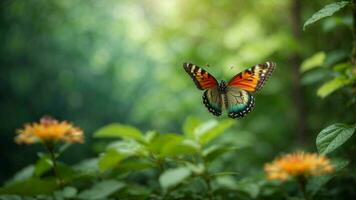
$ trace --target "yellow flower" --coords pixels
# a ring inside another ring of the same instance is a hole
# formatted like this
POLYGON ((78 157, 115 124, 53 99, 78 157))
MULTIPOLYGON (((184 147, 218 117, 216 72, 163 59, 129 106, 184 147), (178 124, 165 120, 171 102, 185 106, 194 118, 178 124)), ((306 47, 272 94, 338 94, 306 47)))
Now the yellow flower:
POLYGON ((329 159, 324 156, 313 153, 314 154, 302 152, 297 152, 292 154, 288 154, 276 159, 271 163, 266 164, 264 169, 266 173, 269 180, 279 180, 284 181, 291 177, 306 176, 317 176, 325 174, 330 173, 334 170, 333 166, 330 163, 329 159))
POLYGON ((72 124, 65 121, 60 122, 50 117, 46 116, 42 117, 39 123, 25 124, 23 129, 17 130, 17 135, 15 139, 16 143, 21 144, 32 144, 38 142, 54 142, 58 141, 71 142, 76 142, 83 143, 83 132, 80 128, 72 126, 72 124))

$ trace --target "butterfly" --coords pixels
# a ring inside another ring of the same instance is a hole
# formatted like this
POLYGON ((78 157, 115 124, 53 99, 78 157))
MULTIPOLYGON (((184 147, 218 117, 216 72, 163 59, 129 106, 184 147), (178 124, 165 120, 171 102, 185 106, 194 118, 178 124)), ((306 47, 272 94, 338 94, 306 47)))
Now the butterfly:
POLYGON ((220 116, 225 108, 230 118, 243 117, 251 111, 255 103, 252 93, 256 92, 261 89, 276 67, 276 63, 272 62, 267 62, 262 64, 258 64, 243 71, 232 77, 230 81, 226 82, 222 80, 220 83, 209 73, 196 65, 189 63, 184 63, 183 68, 191 77, 199 90, 205 90, 203 94, 203 103, 212 114, 216 116, 220 116))

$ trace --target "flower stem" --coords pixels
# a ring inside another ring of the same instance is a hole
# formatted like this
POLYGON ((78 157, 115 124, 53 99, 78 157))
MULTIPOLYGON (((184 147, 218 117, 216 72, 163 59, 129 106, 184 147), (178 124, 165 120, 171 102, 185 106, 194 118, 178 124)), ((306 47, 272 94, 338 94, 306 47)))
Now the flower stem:
POLYGON ((60 175, 58 170, 55 154, 53 144, 47 144, 49 143, 45 144, 46 148, 50 155, 50 159, 51 159, 53 165, 53 169, 54 175, 55 175, 57 179, 57 183, 60 188, 63 186, 63 180, 60 175))
POLYGON ((299 176, 298 178, 297 176, 297 181, 299 185, 299 187, 302 193, 305 200, 312 200, 312 199, 308 194, 306 190, 306 186, 307 180, 304 176, 299 176))

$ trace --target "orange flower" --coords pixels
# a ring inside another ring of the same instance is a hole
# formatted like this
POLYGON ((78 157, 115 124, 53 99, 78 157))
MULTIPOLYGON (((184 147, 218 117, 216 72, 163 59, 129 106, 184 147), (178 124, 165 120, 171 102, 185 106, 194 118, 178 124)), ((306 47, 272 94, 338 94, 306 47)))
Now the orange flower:
POLYGON ((16 130, 18 134, 15 139, 16 143, 21 144, 32 144, 38 142, 54 142, 58 141, 71 142, 76 142, 83 143, 83 132, 80 128, 72 126, 72 124, 65 121, 60 122, 50 117, 46 116, 41 118, 40 123, 25 124, 23 129, 16 130))
POLYGON ((291 177, 304 176, 317 176, 325 174, 330 173, 334 170, 333 166, 330 163, 329 159, 324 156, 313 153, 313 154, 301 152, 297 152, 292 154, 288 154, 276 159, 271 163, 266 164, 264 169, 266 173, 269 180, 279 180, 284 181, 291 177))

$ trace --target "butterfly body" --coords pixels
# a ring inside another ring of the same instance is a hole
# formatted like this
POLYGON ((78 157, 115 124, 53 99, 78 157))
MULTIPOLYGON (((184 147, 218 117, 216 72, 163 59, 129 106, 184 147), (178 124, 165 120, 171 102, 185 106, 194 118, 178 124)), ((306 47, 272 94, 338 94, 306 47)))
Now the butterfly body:
POLYGON ((191 63, 184 63, 183 66, 186 71, 191 77, 199 90, 205 90, 203 94, 203 103, 212 114, 219 117, 224 109, 228 112, 228 116, 232 118, 243 117, 253 109, 255 101, 252 94, 262 88, 264 84, 275 68, 275 63, 271 62, 268 62, 254 66, 234 76, 229 82, 222 81, 218 82, 213 76, 203 69, 191 63))

